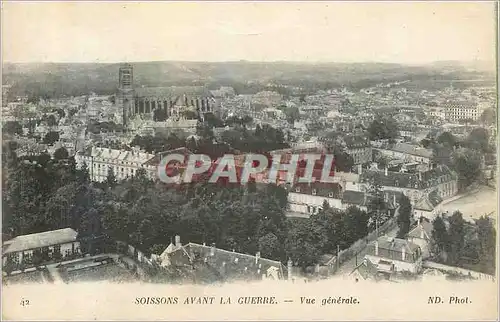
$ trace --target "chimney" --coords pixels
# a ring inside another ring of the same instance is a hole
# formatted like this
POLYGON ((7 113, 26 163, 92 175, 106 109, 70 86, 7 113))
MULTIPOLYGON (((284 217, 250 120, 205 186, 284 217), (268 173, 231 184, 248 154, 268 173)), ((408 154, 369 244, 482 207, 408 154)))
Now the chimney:
POLYGON ((214 256, 215 254, 215 244, 212 244, 210 251, 210 256, 214 256))
POLYGON ((207 243, 203 242, 203 246, 206 246, 206 244, 207 243))
POLYGON ((291 280, 292 278, 293 263, 291 259, 289 257, 287 264, 287 268, 288 280, 291 280))
POLYGON ((181 240, 179 235, 176 235, 175 238, 175 245, 176 247, 180 247, 182 246, 181 244, 181 240))
POLYGON ((359 164, 358 167, 358 175, 361 175, 362 173, 362 164, 359 164))
POLYGON ((402 259, 404 262, 406 255, 406 251, 404 245, 402 248, 402 259))
POLYGON ((320 266, 319 263, 315 265, 315 270, 316 274, 319 274, 320 270, 320 266))
POLYGON ((367 266, 368 260, 366 257, 364 258, 363 259, 363 263, 366 267, 367 266))
POLYGON ((258 251, 255 256, 255 263, 257 264, 259 260, 261 255, 260 251, 258 251))
POLYGON ((375 255, 377 255, 378 257, 379 249, 378 241, 379 240, 375 241, 375 255))
POLYGON ((421 223, 419 224, 421 231, 420 238, 423 239, 424 239, 424 230, 422 224, 421 223))
POLYGON ((418 173, 419 177, 419 181, 422 181, 422 173, 420 170, 418 173))
POLYGON ((397 204, 396 200, 396 196, 394 193, 393 198, 393 206, 396 207, 396 202, 397 204))
POLYGON ((385 176, 388 176, 388 167, 385 167, 385 176))

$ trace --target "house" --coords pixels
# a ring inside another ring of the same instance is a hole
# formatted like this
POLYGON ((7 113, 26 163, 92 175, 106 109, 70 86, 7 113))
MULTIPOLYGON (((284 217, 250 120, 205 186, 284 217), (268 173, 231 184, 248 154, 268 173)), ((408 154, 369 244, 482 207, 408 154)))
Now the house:
POLYGON ((77 254, 81 254, 80 245, 78 238, 78 233, 74 230, 69 228, 50 231, 26 235, 18 236, 10 240, 4 242, 2 246, 2 262, 4 266, 11 264, 14 269, 23 267, 26 268, 34 266, 44 262, 48 262, 52 260, 58 260, 67 257, 71 257, 77 254))
POLYGON ((378 281, 383 279, 383 273, 379 272, 376 265, 375 265, 369 260, 366 257, 359 265, 355 267, 349 275, 349 277, 353 279, 357 282, 367 280, 374 281, 378 281))
POLYGON ((374 170, 365 170, 361 175, 361 181, 362 189, 367 190, 374 180, 377 180, 384 190, 392 190, 402 192, 411 200, 412 204, 415 204, 435 190, 438 195, 444 200, 455 196, 458 191, 457 174, 448 167, 444 165, 440 165, 432 169, 425 171, 421 171, 417 170, 413 172, 398 172, 388 171, 388 167, 384 171, 374 170))
POLYGON ((403 160, 407 162, 416 162, 429 164, 431 161, 433 153, 432 150, 423 148, 418 146, 405 143, 397 143, 395 144, 384 144, 380 146, 377 150, 384 155, 391 158, 399 159, 403 160))
POLYGON ((390 274, 397 272, 401 272, 406 271, 417 275, 422 269, 422 251, 418 245, 407 240, 383 236, 369 244, 367 248, 367 253, 364 257, 377 266, 377 271, 390 274))
POLYGON ((274 280, 281 280, 286 278, 286 270, 284 266, 281 262, 263 258, 260 256, 260 252, 256 252, 255 256, 217 248, 213 245, 209 246, 191 243, 182 246, 180 236, 175 236, 175 243, 171 243, 160 256, 161 265, 165 267, 174 267, 180 269, 187 268, 191 269, 195 263, 203 263, 204 266, 214 270, 219 277, 224 280, 234 280, 238 279, 255 280, 267 279, 274 280))
POLYGON ((440 213, 440 209, 439 205, 441 204, 443 200, 440 195, 438 190, 436 189, 425 195, 419 200, 415 204, 413 208, 414 210, 414 216, 418 218, 423 217, 429 220, 433 220, 436 216, 436 215, 440 213))
POLYGON ((421 218, 418 223, 416 227, 413 228, 408 234, 407 239, 411 242, 419 246, 422 251, 422 258, 424 259, 430 257, 431 252, 430 247, 431 240, 433 227, 431 223, 423 218, 421 218))
POLYGON ((348 135, 343 138, 346 146, 346 151, 353 159, 355 165, 368 163, 372 161, 372 148, 369 139, 364 136, 356 135, 348 135))
POLYGON ((144 169, 149 177, 153 179, 156 178, 157 168, 154 164, 145 163, 154 158, 154 154, 145 153, 137 149, 133 149, 130 151, 107 148, 102 148, 93 146, 88 148, 87 150, 76 154, 75 159, 78 168, 82 167, 84 163, 87 165, 90 175, 91 181, 103 182, 106 178, 108 173, 108 169, 112 169, 117 179, 121 180, 134 176, 139 169, 144 169))

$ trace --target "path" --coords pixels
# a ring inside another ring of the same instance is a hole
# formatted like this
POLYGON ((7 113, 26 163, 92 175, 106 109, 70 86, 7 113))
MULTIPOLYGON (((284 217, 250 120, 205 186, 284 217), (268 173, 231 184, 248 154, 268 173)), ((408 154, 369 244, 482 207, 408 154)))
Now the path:
MULTIPOLYGON (((351 273, 357 265, 359 265, 362 261, 367 252, 367 247, 366 247, 358 253, 357 256, 354 256, 350 259, 341 264, 339 268, 335 274, 338 275, 347 275, 351 273)), ((396 226, 396 227, 388 231, 384 234, 382 235, 386 235, 390 237, 396 237, 398 230, 398 226, 396 226)))

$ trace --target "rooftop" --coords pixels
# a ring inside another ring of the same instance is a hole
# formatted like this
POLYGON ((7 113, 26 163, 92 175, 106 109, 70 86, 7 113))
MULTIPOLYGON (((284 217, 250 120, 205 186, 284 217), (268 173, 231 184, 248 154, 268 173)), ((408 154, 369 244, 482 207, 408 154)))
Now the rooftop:
POLYGON ((78 233, 74 230, 69 228, 62 229, 26 235, 18 236, 10 240, 3 243, 3 254, 11 253, 16 252, 45 247, 76 241, 78 233))
POLYGON ((411 242, 404 239, 394 238, 385 236, 381 236, 375 241, 369 244, 367 251, 367 255, 377 256, 383 258, 390 259, 394 259, 402 261, 402 257, 403 249, 406 254, 405 261, 414 262, 421 256, 421 251, 419 246, 411 242), (377 244, 378 246, 378 255, 377 252, 377 244))
POLYGON ((213 97, 209 90, 205 87, 201 86, 173 86, 171 87, 148 87, 136 88, 135 91, 136 96, 143 97, 147 96, 158 97, 171 97, 176 99, 180 96, 185 95, 190 97, 193 96, 206 98, 207 97, 213 97))
POLYGON ((430 170, 414 173, 406 173, 387 171, 387 175, 381 170, 364 170, 361 176, 361 182, 369 182, 375 179, 379 181, 382 186, 396 187, 416 189, 422 189, 435 186, 439 184, 455 180, 457 177, 456 173, 452 171, 449 167, 442 165, 430 170))
POLYGON ((432 150, 423 148, 415 145, 413 145, 406 143, 396 143, 394 144, 386 144, 381 146, 380 148, 383 149, 402 153, 421 157, 430 158, 431 158, 433 154, 432 150))

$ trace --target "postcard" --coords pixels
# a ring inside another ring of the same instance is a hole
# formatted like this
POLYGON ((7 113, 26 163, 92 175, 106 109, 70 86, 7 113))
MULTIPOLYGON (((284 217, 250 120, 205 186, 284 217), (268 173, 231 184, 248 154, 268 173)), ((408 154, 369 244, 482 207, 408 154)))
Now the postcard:
POLYGON ((274 320, 373 321, 377 320, 428 321, 498 320, 497 64, 496 60, 498 8, 496 1, 426 2, 290 1, 228 2, 120 1, 2 1, 2 319, 7 320, 163 320, 167 321, 274 320))

